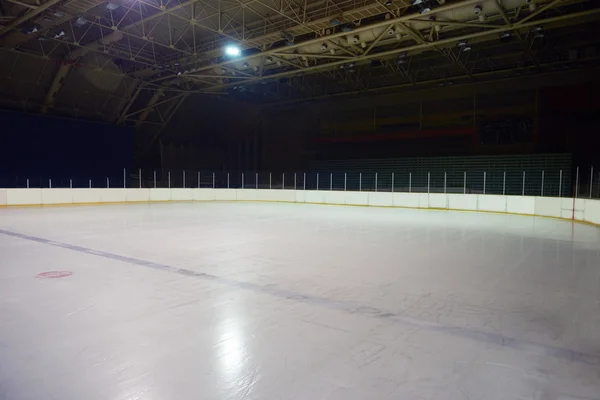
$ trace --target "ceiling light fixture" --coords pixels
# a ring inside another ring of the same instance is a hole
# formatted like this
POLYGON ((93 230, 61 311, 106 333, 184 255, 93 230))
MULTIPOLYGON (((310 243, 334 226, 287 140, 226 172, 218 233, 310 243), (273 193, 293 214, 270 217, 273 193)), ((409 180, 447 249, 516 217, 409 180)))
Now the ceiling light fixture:
POLYGON ((86 19, 82 17, 78 17, 75 22, 75 25, 79 27, 83 27, 87 22, 87 20, 86 19))
POLYGON ((534 36, 534 40, 537 39, 541 39, 545 37, 545 35, 543 27, 539 26, 532 28, 531 32, 534 36))
POLYGON ((241 55, 241 49, 238 47, 234 45, 227 45, 224 50, 226 55, 232 57, 237 57, 241 55))
POLYGON ((431 0, 413 0, 411 4, 418 7, 419 9, 419 13, 421 14, 425 14, 431 11, 432 9, 432 4, 431 0))

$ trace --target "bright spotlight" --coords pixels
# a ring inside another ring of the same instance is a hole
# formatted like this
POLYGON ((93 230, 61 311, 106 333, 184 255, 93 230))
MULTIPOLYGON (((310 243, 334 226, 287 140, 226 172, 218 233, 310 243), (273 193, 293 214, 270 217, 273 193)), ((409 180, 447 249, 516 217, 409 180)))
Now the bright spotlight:
POLYGON ((236 57, 241 55, 241 51, 239 47, 231 45, 225 47, 225 54, 232 57, 236 57))

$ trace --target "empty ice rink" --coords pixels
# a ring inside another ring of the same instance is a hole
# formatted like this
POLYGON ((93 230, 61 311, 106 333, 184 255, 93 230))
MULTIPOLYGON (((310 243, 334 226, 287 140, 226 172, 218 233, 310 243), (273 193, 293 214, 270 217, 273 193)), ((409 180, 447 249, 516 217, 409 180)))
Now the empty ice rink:
POLYGON ((203 399, 373 399, 600 400, 600 231, 596 227, 543 218, 463 212, 272 203, 209 202, 188 204, 159 204, 0 209, 0 400, 51 399, 119 399, 128 400, 203 399))

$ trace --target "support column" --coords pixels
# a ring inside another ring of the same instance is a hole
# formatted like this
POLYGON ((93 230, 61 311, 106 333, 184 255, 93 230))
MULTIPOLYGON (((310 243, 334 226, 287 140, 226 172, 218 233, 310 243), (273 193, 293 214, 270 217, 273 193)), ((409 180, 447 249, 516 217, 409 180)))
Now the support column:
POLYGON ((139 128, 143 121, 145 121, 148 116, 149 113, 153 106, 159 101, 160 97, 164 96, 165 88, 161 87, 153 94, 147 105, 146 109, 142 112, 141 112, 139 117, 137 121, 136 122, 136 128, 139 128))
POLYGON ((72 64, 69 64, 63 61, 60 66, 46 95, 44 103, 41 110, 42 113, 47 113, 49 108, 51 108, 54 104, 56 97, 60 91, 68 74, 69 74, 72 68, 72 64))

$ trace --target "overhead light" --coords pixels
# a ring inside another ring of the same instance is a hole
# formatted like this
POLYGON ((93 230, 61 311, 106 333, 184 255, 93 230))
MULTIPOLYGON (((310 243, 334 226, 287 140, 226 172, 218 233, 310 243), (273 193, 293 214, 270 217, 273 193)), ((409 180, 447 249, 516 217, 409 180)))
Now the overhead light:
POLYGON ((511 40, 512 38, 512 36, 510 32, 506 31, 499 34, 499 37, 500 41, 505 42, 507 42, 511 40))
POLYGON ((324 51, 326 51, 328 47, 327 44, 323 43, 321 46, 321 50, 324 51))
POLYGON ((421 14, 425 14, 431 11, 432 7, 431 2, 432 4, 431 0, 413 0, 411 4, 415 6, 419 7, 419 13, 421 14))
POLYGON ((330 49, 330 53, 331 55, 335 55, 336 52, 335 49, 331 48, 333 49, 330 49))
POLYGON ((534 36, 534 40, 544 38, 545 34, 544 35, 544 30, 542 26, 537 26, 531 29, 531 32, 534 36))
POLYGON ((277 66, 281 66, 282 64, 282 62, 280 61, 278 61, 276 62, 277 66))
POLYGON ((28 34, 32 34, 38 32, 38 31, 37 27, 28 27, 23 29, 23 33, 28 34))
POLYGON ((393 36, 395 34, 395 30, 392 28, 393 29, 389 29, 387 33, 389 37, 390 36, 393 36))
POLYGON ((110 2, 108 4, 107 2, 106 9, 113 11, 120 7, 118 6, 120 5, 110 2))
POLYGON ((480 5, 476 5, 475 7, 474 5, 473 11, 476 16, 478 16, 482 11, 482 7, 480 5))
POLYGON ((357 44, 360 40, 359 36, 353 36, 350 41, 352 42, 350 43, 357 44))
POLYGON ((64 17, 65 15, 65 13, 61 11, 55 11, 53 14, 55 17, 60 18, 64 17))
POLYGON ((249 68, 249 66, 250 66, 248 62, 244 62, 243 65, 244 68, 249 68))
POLYGON ((367 44, 364 42, 361 43, 361 48, 363 48, 363 49, 367 47, 367 44))
POLYGON ((267 64, 269 64, 273 63, 273 58, 269 56, 270 57, 267 57, 265 61, 266 61, 267 64))
POLYGON ((393 2, 390 0, 386 0, 384 4, 389 7, 393 6, 393 2))
POLYGON ((64 31, 60 31, 60 32, 54 35, 54 39, 57 39, 61 37, 65 36, 65 32, 64 31))
POLYGON ((86 19, 82 17, 78 17, 75 22, 75 25, 79 27, 83 27, 87 22, 87 20, 86 19))
POLYGON ((238 47, 233 45, 229 45, 225 47, 225 54, 231 57, 237 57, 241 55, 241 49, 238 47))
POLYGON ((461 51, 470 51, 472 48, 468 43, 466 40, 462 40, 464 41, 461 41, 457 44, 461 51))

